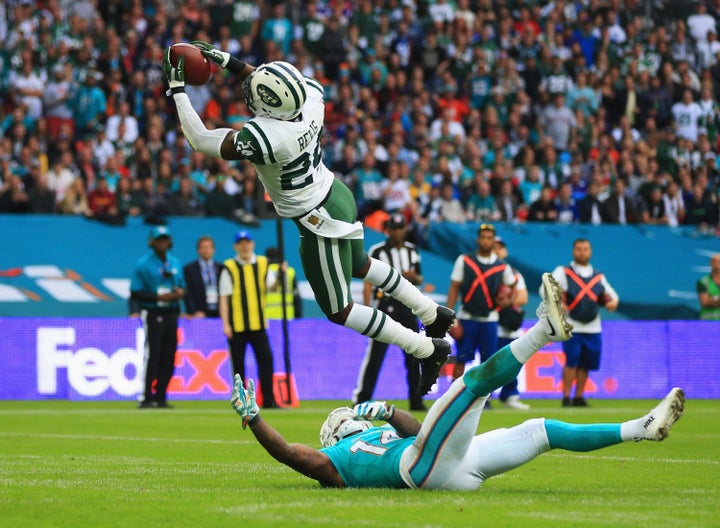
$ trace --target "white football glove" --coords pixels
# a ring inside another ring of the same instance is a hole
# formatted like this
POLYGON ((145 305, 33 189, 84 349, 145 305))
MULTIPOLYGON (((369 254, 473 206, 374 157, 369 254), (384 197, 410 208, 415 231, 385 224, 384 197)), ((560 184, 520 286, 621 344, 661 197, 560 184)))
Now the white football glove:
POLYGON ((259 413, 259 408, 256 402, 255 393, 255 385, 253 380, 249 378, 247 390, 243 385, 243 381, 239 374, 235 374, 234 379, 234 386, 230 403, 233 408, 243 419, 242 426, 244 430, 250 421, 259 413))
POLYGON ((387 406, 386 402, 382 401, 367 401, 354 406, 353 410, 355 414, 354 419, 374 421, 378 420, 389 421, 393 417, 395 409, 394 405, 387 406))

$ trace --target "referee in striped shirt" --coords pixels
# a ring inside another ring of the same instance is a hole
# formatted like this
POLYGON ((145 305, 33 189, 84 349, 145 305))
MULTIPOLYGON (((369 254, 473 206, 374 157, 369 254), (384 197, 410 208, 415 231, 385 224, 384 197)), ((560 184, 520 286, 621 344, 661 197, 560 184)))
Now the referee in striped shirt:
MULTIPOLYGON (((413 285, 418 286, 422 283, 421 266, 421 258, 414 244, 406 242, 407 224, 403 214, 394 214, 386 221, 385 228, 387 235, 386 241, 373 245, 368 252, 369 256, 385 262, 402 273, 403 277, 410 281, 413 285)), ((372 399, 381 366, 388 348, 389 344, 370 339, 359 373, 356 387, 353 393, 353 403, 358 404, 372 399)), ((368 306, 373 298, 375 307, 414 332, 419 331, 419 321, 410 308, 386 295, 379 289, 366 281, 364 291, 364 304, 368 306)), ((418 411, 426 410, 421 397, 416 394, 420 379, 419 361, 409 354, 403 353, 407 374, 410 409, 418 411)))

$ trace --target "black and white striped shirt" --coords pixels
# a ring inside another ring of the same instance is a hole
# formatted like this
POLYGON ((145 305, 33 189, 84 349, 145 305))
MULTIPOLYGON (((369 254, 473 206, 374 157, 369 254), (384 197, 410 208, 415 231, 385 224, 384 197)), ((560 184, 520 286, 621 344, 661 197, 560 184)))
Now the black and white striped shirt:
MULTIPOLYGON (((421 257, 415 245, 408 242, 404 242, 402 247, 392 247, 387 239, 370 247, 369 256, 386 263, 402 273, 414 270, 418 275, 422 275, 421 266, 421 257)), ((383 292, 375 286, 373 294, 374 299, 379 300, 383 298, 383 292)), ((399 305, 400 303, 386 297, 385 300, 399 305)))

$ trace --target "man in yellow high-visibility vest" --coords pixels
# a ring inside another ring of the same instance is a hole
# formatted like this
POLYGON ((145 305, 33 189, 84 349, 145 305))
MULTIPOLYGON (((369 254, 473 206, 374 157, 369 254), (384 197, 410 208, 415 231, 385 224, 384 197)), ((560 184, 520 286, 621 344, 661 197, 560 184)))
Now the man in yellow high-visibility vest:
POLYGON ((248 343, 252 346, 255 356, 261 385, 264 408, 277 407, 273 394, 273 378, 274 374, 273 357, 267 332, 267 320, 265 310, 265 295, 267 290, 275 287, 274 280, 268 284, 268 262, 265 256, 255 254, 255 244, 249 231, 239 231, 234 238, 235 257, 226 260, 219 278, 220 314, 223 324, 223 331, 228 341, 233 371, 244 378, 246 348, 248 343))
MULTIPOLYGON (((296 274, 296 270, 292 267, 286 265, 284 268, 285 278, 285 300, 286 316, 287 320, 291 320, 302 317, 302 302, 299 293, 296 274)), ((268 290, 266 294, 266 305, 265 314, 267 319, 272 320, 280 320, 283 318, 282 307, 282 290, 279 286, 272 290, 268 290)), ((273 247, 266 248, 266 255, 268 262, 268 279, 275 282, 280 269, 280 261, 278 248, 273 247)))

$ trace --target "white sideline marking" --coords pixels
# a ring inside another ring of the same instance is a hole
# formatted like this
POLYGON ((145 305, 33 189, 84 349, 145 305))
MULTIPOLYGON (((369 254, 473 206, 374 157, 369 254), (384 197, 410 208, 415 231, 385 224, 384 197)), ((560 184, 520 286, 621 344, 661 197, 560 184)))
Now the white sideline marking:
POLYGON ((51 439, 86 440, 126 441, 152 442, 189 443, 232 445, 244 444, 255 445, 256 441, 242 440, 197 439, 145 437, 90 435, 60 434, 30 433, 14 432, 0 432, 0 437, 46 438, 51 439))
MULTIPOLYGON (((31 415, 56 415, 60 414, 71 415, 89 415, 100 414, 104 415, 115 414, 131 414, 137 416, 151 415, 158 416, 172 416, 180 414, 200 414, 204 415, 215 414, 234 416, 230 406, 225 404, 222 400, 216 400, 222 403, 222 409, 176 409, 165 411, 161 409, 155 409, 139 410, 135 407, 123 409, 5 409, 0 409, 0 416, 31 415)), ((294 414, 313 414, 322 413, 324 410, 304 408, 295 408, 290 411, 294 414)), ((286 411, 280 409, 279 410, 263 411, 263 416, 268 417, 275 416, 275 413, 282 413, 286 411)), ((171 403, 181 405, 183 400, 175 400, 171 403)), ((134 406, 136 402, 127 401, 134 406)))
MULTIPOLYGON (((276 525, 287 525, 289 517, 283 512, 272 512, 267 505, 257 502, 248 506, 244 506, 211 509, 209 511, 239 518, 243 523, 250 517, 255 521, 262 521, 276 525)), ((327 509, 327 500, 306 500, 301 503, 291 504, 283 507, 292 512, 292 519, 291 524, 316 525, 330 525, 337 524, 337 518, 328 513, 310 513, 304 510, 309 507, 314 507, 327 509)), ((352 520, 352 526, 363 526, 374 527, 378 526, 378 518, 372 518, 362 519, 357 517, 352 520)), ((400 522, 389 519, 383 519, 381 524, 385 528, 404 528, 408 526, 406 521, 400 522)), ((397 507, 397 503, 388 501, 373 507, 390 509, 397 507)), ((433 502, 423 500, 424 505, 433 504, 433 502)), ((438 506, 447 506, 447 504, 437 501, 438 506)), ((348 506, 356 506, 357 503, 347 502, 348 506)), ((337 502, 333 501, 333 509, 337 502)), ((426 524, 421 526, 436 526, 426 524)), ((259 494, 264 490, 258 489, 259 494)))
MULTIPOLYGON (((0 409, 0 416, 5 415, 55 415, 59 414, 68 415, 125 414, 131 414, 137 416, 149 414, 157 415, 196 414, 230 414, 232 417, 232 412, 227 410, 213 409, 198 409, 194 410, 188 409, 183 410, 175 409, 171 411, 155 410, 139 410, 133 407, 126 409, 0 409)), ((134 406, 136 402, 127 402, 134 406)))
POLYGON ((554 453, 550 452, 543 455, 545 457, 567 457, 583 459, 613 461, 623 461, 647 463, 648 462, 666 463, 683 464, 701 464, 720 465, 720 461, 708 459, 682 459, 656 458, 611 456, 582 455, 571 453, 554 453))
MULTIPOLYGON (((236 445, 240 444, 255 445, 256 442, 248 440, 193 439, 154 437, 142 437, 99 435, 60 434, 42 433, 7 432, 0 431, 0 437, 48 438, 57 439, 80 440, 134 441, 149 442, 194 443, 228 445, 236 445)), ((550 452, 544 454, 544 457, 557 457, 595 460, 641 462, 645 463, 650 462, 681 464, 699 464, 720 465, 720 461, 711 459, 681 459, 616 456, 585 455, 570 453, 556 453, 550 452)))
MULTIPOLYGON (((621 526, 638 526, 639 522, 650 525, 652 521, 657 521, 656 517, 651 514, 647 514, 643 516, 633 513, 629 516, 624 512, 611 512, 605 511, 602 517, 590 514, 585 514, 575 511, 565 513, 541 512, 536 511, 532 512, 511 512, 507 514, 512 517, 539 520, 571 523, 574 525, 582 525, 586 523, 605 525, 614 527, 621 526)), ((682 527, 686 526, 685 521, 676 521, 663 517, 662 521, 662 525, 666 527, 678 526, 682 527)))

